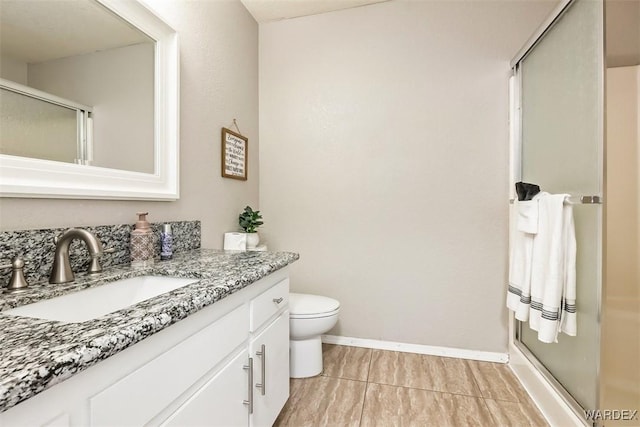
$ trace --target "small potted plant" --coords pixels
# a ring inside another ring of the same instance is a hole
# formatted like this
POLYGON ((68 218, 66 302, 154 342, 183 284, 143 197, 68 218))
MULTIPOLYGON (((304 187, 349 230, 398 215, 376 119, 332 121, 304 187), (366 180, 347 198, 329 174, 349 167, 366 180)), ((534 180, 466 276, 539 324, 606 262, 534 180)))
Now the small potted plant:
POLYGON ((259 211, 254 211, 250 206, 246 206, 243 212, 238 217, 240 227, 247 235, 247 249, 255 249, 260 240, 257 232, 257 228, 262 225, 263 225, 262 216, 259 211))

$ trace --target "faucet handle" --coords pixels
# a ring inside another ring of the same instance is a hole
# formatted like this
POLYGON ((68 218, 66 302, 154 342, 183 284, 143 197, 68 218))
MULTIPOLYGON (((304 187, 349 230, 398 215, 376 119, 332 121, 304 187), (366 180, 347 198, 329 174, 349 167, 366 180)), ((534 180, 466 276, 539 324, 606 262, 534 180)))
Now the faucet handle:
POLYGON ((97 253, 91 256, 91 260, 90 265, 87 271, 88 274, 94 274, 102 272, 102 267, 100 263, 99 259, 103 254, 108 253, 115 253, 115 247, 109 247, 111 248, 102 249, 101 253, 97 253))
POLYGON ((21 256, 15 256, 11 263, 0 265, 0 269, 12 268, 13 269, 9 284, 5 291, 9 293, 15 293, 24 291, 28 287, 28 283, 24 275, 23 269, 26 263, 21 256))

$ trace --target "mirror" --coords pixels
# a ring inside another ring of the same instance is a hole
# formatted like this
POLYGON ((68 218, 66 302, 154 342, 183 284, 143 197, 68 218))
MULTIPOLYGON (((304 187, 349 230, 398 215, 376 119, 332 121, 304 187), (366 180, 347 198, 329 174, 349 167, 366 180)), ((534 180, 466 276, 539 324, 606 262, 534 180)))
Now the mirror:
POLYGON ((0 49, 0 192, 5 197, 45 197, 173 200, 178 198, 178 49, 176 32, 140 3, 128 0, 94 0, 42 1, 2 0, 0 11, 1 40, 0 49))

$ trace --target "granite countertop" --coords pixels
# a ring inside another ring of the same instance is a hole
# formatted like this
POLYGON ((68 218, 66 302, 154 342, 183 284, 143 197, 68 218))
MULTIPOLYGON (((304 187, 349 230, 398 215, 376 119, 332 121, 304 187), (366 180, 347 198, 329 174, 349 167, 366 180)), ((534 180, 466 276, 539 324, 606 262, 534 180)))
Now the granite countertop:
POLYGON ((150 267, 138 268, 123 266, 106 269, 97 277, 77 275, 74 283, 54 285, 46 283, 31 285, 29 290, 20 294, 0 294, 0 413, 34 395, 109 357, 203 308, 218 301, 298 259, 298 254, 286 252, 247 252, 198 249, 178 254, 171 261, 158 261, 150 267), (197 278, 197 282, 90 321, 79 323, 66 323, 9 315, 1 312, 11 308, 121 279, 143 275, 161 275, 178 277, 197 278))

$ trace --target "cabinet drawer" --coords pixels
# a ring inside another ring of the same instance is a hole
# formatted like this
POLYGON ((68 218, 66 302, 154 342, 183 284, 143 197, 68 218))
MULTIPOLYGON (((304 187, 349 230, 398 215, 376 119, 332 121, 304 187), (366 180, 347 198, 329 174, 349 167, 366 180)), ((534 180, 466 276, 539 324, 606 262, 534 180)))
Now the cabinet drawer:
POLYGON ((191 336, 90 399, 90 411, 91 425, 143 425, 156 415, 246 340, 248 312, 247 304, 243 305, 191 336))
POLYGON ((250 330, 251 332, 255 331, 282 308, 288 306, 289 298, 289 278, 283 280, 274 286, 255 298, 251 301, 250 330))

